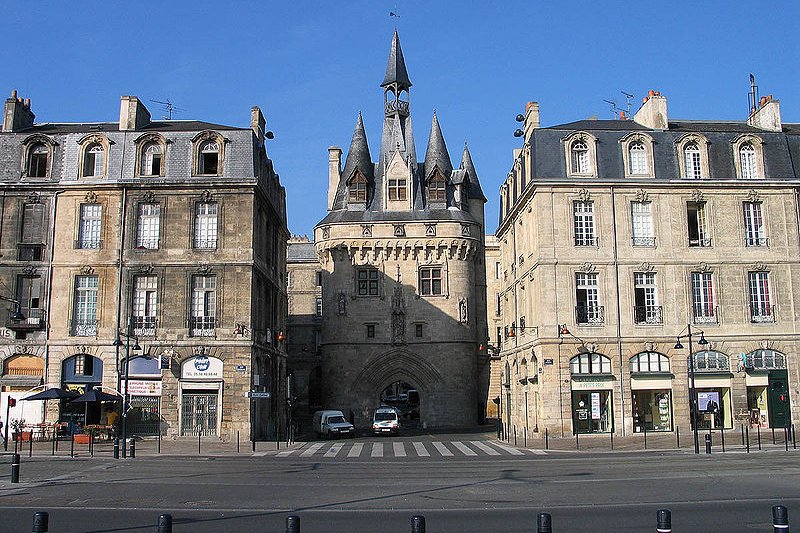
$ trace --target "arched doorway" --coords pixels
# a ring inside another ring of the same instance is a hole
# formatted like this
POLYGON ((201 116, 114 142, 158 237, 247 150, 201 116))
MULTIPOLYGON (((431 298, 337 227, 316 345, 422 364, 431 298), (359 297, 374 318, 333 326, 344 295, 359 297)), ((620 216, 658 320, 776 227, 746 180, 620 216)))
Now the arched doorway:
POLYGON ((420 396, 416 387, 408 382, 402 381, 395 381, 387 386, 381 391, 380 398, 380 404, 395 408, 400 414, 403 425, 407 427, 415 427, 419 424, 420 414, 420 396))

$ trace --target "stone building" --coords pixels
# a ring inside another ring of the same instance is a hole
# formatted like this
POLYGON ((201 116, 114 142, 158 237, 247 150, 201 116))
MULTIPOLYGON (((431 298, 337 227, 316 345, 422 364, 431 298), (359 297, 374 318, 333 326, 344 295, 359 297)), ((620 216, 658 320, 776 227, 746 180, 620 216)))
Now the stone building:
MULTIPOLYGON (((285 359, 284 337, 286 306, 285 278, 286 229, 285 194, 264 147, 265 119, 257 107, 252 108, 249 127, 241 128, 194 121, 153 121, 140 99, 123 95, 118 122, 64 124, 35 122, 30 102, 13 95, 6 102, 0 145, 0 292, 22 316, 5 314, 0 343, 4 402, 39 384, 82 392, 96 387, 113 394, 130 392, 129 434, 178 437, 196 435, 225 439, 263 438, 283 424, 285 359), (272 392, 272 399, 250 400, 245 394, 252 389, 272 392)), ((96 424, 107 419, 99 405, 49 401, 47 413, 38 412, 41 402, 19 402, 11 416, 96 424)))
POLYGON ((486 295, 486 302, 488 337, 486 356, 484 367, 486 375, 480 380, 487 388, 483 395, 486 399, 486 416, 490 418, 496 418, 499 413, 498 407, 501 390, 501 382, 502 368, 500 355, 503 341, 503 334, 501 309, 502 275, 503 270, 501 261, 500 246, 495 235, 485 235, 486 295))
POLYGON ((321 388, 322 374, 320 348, 322 340, 322 269, 313 243, 306 236, 289 238, 287 256, 287 288, 288 298, 287 343, 288 371, 291 377, 294 418, 304 426, 312 413, 322 407, 321 388))
POLYGON ((515 151, 514 164, 500 190, 501 218, 497 233, 502 255, 503 386, 501 415, 509 432, 549 431, 551 436, 587 433, 689 432, 692 417, 699 428, 778 427, 800 420, 798 410, 790 411, 791 399, 799 397, 797 310, 800 299, 800 259, 798 181, 796 161, 800 161, 800 125, 782 123, 777 99, 754 97, 751 115, 742 122, 675 120, 668 118, 666 97, 652 91, 631 120, 585 120, 541 128, 538 103, 529 103, 524 118, 523 147, 515 151), (695 398, 695 417, 689 416, 691 399, 695 398))
POLYGON ((357 425, 363 425, 382 402, 397 407, 406 418, 427 427, 473 425, 485 409, 478 394, 486 389, 479 384, 480 348, 487 342, 485 301, 484 226, 484 196, 469 152, 465 145, 458 168, 452 163, 435 113, 424 159, 418 160, 413 136, 409 97, 411 85, 396 31, 382 87, 384 122, 377 162, 372 161, 362 118, 359 114, 350 148, 342 167, 342 151, 336 147, 329 148, 328 214, 315 228, 315 245, 323 267, 322 341, 323 405, 354 412, 357 425))

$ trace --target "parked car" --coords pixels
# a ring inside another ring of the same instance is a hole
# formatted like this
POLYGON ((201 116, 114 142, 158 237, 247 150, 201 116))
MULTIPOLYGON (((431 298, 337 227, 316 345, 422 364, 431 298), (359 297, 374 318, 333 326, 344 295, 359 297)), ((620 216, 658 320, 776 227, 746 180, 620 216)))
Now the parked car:
POLYGON ((374 411, 372 430, 374 434, 378 435, 387 433, 393 435, 398 435, 400 425, 398 411, 391 407, 380 407, 374 411))
POLYGON ((322 410, 314 413, 312 423, 313 429, 319 437, 334 438, 341 436, 355 436, 355 428, 345 417, 342 411, 336 410, 322 410))

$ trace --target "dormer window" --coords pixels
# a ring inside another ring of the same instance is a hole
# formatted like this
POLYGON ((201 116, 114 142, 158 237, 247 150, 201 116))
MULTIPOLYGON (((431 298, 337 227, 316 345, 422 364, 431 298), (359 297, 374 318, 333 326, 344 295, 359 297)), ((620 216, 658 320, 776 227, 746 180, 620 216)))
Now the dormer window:
POLYGON ((629 169, 631 175, 648 175, 647 153, 644 144, 640 142, 633 142, 629 148, 629 169))
POLYGON ((428 185, 428 198, 429 202, 446 202, 446 183, 443 177, 439 173, 433 174, 433 176, 428 185))
POLYGON ((702 175, 702 171, 700 153, 700 149, 696 143, 693 142, 686 145, 684 149, 685 165, 685 177, 691 179, 699 179, 702 175))
POLYGON ((696 134, 687 134, 676 142, 676 149, 679 160, 679 170, 683 179, 701 179, 710 177, 708 154, 708 142, 702 135, 696 134))
POLYGON ((365 203, 367 198, 367 182, 363 175, 357 173, 349 185, 349 202, 354 203, 365 203))
POLYGON ((388 179, 388 186, 389 200, 407 200, 407 179, 388 179))
POLYGON ((739 154, 741 173, 741 177, 744 179, 752 179, 758 177, 757 174, 756 153, 751 143, 743 143, 739 149, 739 154))
POLYGON ((575 174, 587 174, 589 171, 589 153, 587 144, 583 140, 579 140, 572 143, 571 151, 572 171, 575 174))
POLYGON ((162 148, 158 143, 152 142, 147 144, 142 148, 141 171, 141 175, 146 176, 158 176, 162 175, 162 171, 163 157, 162 148))
POLYGON ((105 152, 103 146, 98 143, 92 143, 86 147, 84 154, 83 165, 83 177, 95 177, 104 175, 105 152))
POLYGON ((219 143, 212 141, 205 141, 200 147, 198 164, 199 174, 206 175, 218 175, 219 165, 219 143))
POLYGON ((27 170, 27 176, 30 177, 42 178, 47 177, 49 165, 49 148, 43 143, 36 143, 30 148, 29 152, 27 170))

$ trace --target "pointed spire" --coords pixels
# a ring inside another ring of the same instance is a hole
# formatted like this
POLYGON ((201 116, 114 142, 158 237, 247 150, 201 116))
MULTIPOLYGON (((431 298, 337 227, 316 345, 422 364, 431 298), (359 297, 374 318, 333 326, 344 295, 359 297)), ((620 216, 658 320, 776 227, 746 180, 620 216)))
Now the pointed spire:
POLYGON ((347 156, 343 173, 343 178, 348 181, 352 176, 355 170, 359 170, 368 181, 373 181, 373 171, 374 167, 371 159, 365 130, 361 113, 359 112, 350 147, 347 156))
POLYGON ((380 87, 385 87, 396 84, 400 90, 412 87, 406 68, 402 51, 400 46, 398 32, 395 30, 392 42, 391 49, 387 66, 384 80, 380 87))
POLYGON ((449 177, 452 170, 452 165, 435 110, 433 116, 431 130, 426 152, 425 161, 425 178, 429 178, 433 172, 437 167, 445 177, 449 177))
POLYGON ((478 176, 476 171, 466 142, 465 143, 462 155, 461 168, 464 170, 468 177, 468 184, 467 189, 468 197, 474 199, 482 199, 484 202, 487 201, 482 191, 478 176))

